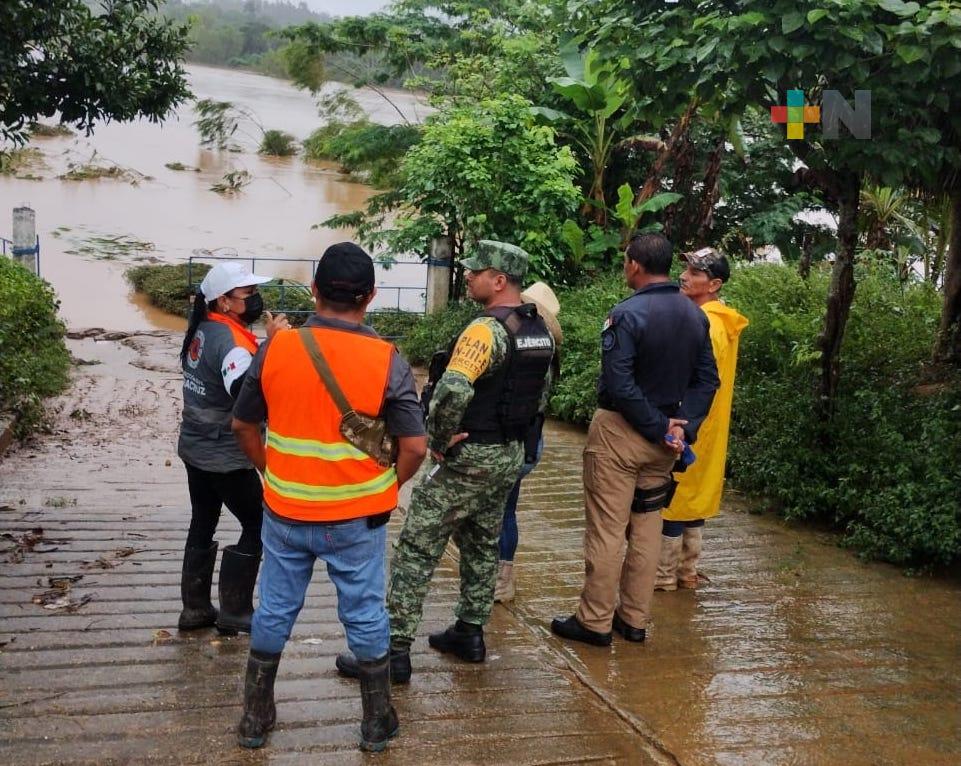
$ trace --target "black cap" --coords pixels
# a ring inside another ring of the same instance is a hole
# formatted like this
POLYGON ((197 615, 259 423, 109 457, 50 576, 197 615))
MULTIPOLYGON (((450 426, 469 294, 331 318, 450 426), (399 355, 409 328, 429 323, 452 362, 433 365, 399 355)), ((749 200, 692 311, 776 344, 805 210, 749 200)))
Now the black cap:
POLYGON ((361 304, 374 291, 375 281, 375 271, 372 259, 362 248, 351 242, 341 242, 328 247, 321 258, 314 277, 314 283, 320 295, 330 300, 345 303, 361 304))
POLYGON ((712 278, 720 279, 725 283, 730 277, 730 266, 726 257, 713 248, 706 247, 696 251, 682 254, 680 258, 683 262, 687 262, 695 269, 704 271, 712 278))

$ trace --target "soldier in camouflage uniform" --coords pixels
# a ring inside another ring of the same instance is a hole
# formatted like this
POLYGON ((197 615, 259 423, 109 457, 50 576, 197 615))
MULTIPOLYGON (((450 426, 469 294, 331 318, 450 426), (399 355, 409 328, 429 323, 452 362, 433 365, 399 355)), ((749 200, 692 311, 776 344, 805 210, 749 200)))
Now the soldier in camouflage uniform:
MULTIPOLYGON (((466 327, 453 346, 446 369, 433 386, 428 419, 428 439, 433 463, 413 491, 410 505, 391 563, 391 578, 387 601, 391 628, 391 667, 394 683, 408 681, 411 672, 409 650, 421 619, 423 603, 432 574, 451 536, 460 550, 460 598, 455 608, 457 623, 429 637, 430 646, 470 662, 482 662, 487 654, 482 634, 493 604, 499 540, 504 504, 524 461, 526 433, 546 404, 554 342, 534 304, 523 304, 519 292, 529 256, 517 246, 482 240, 464 262, 469 297, 484 305, 485 313, 466 327)), ((350 655, 340 655, 336 665, 343 675, 353 676, 357 664, 350 655)))

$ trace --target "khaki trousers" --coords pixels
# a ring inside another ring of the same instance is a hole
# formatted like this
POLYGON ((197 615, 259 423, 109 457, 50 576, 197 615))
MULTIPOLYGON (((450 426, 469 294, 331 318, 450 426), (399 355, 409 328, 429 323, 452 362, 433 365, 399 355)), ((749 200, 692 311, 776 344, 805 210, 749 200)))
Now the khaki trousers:
POLYGON ((647 628, 660 551, 662 522, 660 512, 632 513, 631 509, 635 488, 648 489, 662 485, 668 480, 675 460, 674 453, 663 446, 653 444, 638 434, 620 414, 606 410, 597 410, 591 423, 583 457, 583 478, 585 494, 585 581, 576 615, 578 620, 585 628, 602 633, 610 632, 616 602, 619 594, 621 618, 632 627, 647 628), (624 552, 625 537, 627 541, 626 556, 624 552))

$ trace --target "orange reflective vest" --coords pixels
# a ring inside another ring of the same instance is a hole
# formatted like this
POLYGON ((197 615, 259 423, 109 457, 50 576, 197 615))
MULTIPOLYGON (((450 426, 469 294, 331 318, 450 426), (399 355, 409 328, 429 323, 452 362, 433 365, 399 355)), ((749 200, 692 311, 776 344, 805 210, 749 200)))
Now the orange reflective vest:
POLYGON ((255 354, 258 348, 257 338, 254 334, 231 318, 225 315, 215 312, 209 312, 207 318, 208 320, 217 322, 227 327, 230 331, 237 346, 243 348, 251 354, 255 354))
MULTIPOLYGON (((278 331, 268 346, 261 374, 261 386, 267 405, 266 469, 264 475, 264 499, 269 509, 281 516, 305 522, 333 522, 383 513, 396 508, 398 491, 395 468, 382 468, 377 462, 345 440, 339 429, 341 415, 312 362, 296 330, 278 331)), ((354 411, 376 418, 381 412, 387 387, 393 345, 379 338, 339 329, 314 327, 310 328, 335 377, 354 411)))

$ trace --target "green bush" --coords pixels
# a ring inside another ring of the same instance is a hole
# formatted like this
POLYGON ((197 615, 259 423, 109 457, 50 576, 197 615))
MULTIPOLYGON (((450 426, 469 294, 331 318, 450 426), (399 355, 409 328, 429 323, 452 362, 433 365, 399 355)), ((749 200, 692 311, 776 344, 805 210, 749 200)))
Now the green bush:
POLYGON ((559 381, 554 386, 550 403, 551 413, 569 422, 584 423, 589 421, 596 407, 596 389, 600 366, 600 334, 605 320, 612 307, 630 293, 620 273, 601 276, 587 286, 560 291, 558 295, 561 311, 558 318, 564 334, 564 339, 560 350, 561 374, 559 381))
POLYGON ((296 138, 292 135, 283 131, 270 129, 264 132, 264 133, 258 153, 264 155, 285 157, 294 155, 297 151, 297 145, 296 138))
POLYGON ((417 126, 401 125, 385 126, 369 122, 365 117, 352 122, 333 120, 313 132, 304 142, 305 155, 308 159, 336 161, 345 172, 360 175, 377 188, 388 188, 394 183, 400 162, 407 150, 420 139, 420 130, 417 126))
POLYGON ((434 352, 447 346, 450 342, 470 321, 481 313, 481 307, 472 301, 467 300, 450 305, 445 311, 423 317, 412 327, 400 343, 400 349, 411 363, 417 365, 426 365, 434 352))
MULTIPOLYGON (((211 267, 207 264, 195 263, 190 269, 186 263, 174 264, 145 264, 128 269, 126 276, 136 290, 145 293, 152 304, 167 312, 184 317, 188 317, 191 310, 190 298, 196 291, 196 287, 211 267)), ((263 296, 266 309, 275 313, 286 312, 292 325, 299 326, 314 312, 315 306, 310 292, 298 283, 271 284, 262 285, 259 290, 263 296)), ((405 337, 411 329, 422 320, 422 315, 411 312, 386 310, 369 313, 367 320, 382 336, 393 339, 405 337)))
POLYGON ((135 289, 146 294, 152 304, 166 312, 184 317, 188 316, 191 309, 190 298, 196 291, 196 287, 210 268, 209 264, 178 264, 146 264, 133 267, 126 271, 126 276, 135 289))
POLYGON ((0 412, 19 412, 17 435, 22 436, 39 424, 42 417, 42 398, 63 391, 68 381, 70 357, 63 340, 65 329, 57 314, 59 303, 50 285, 7 258, 0 258, 0 412))
POLYGON ((819 369, 816 342, 823 316, 828 280, 826 272, 814 272, 806 283, 784 266, 757 266, 738 270, 725 291, 726 299, 750 318, 751 325, 742 336, 732 424, 729 473, 737 487, 765 495, 787 517, 826 521, 843 532, 845 542, 865 555, 916 568, 950 564, 961 553, 961 379, 941 373, 932 380, 927 366, 940 311, 940 296, 928 285, 902 285, 890 276, 867 266, 859 266, 857 291, 841 353, 842 383, 827 440, 815 406, 819 369))

